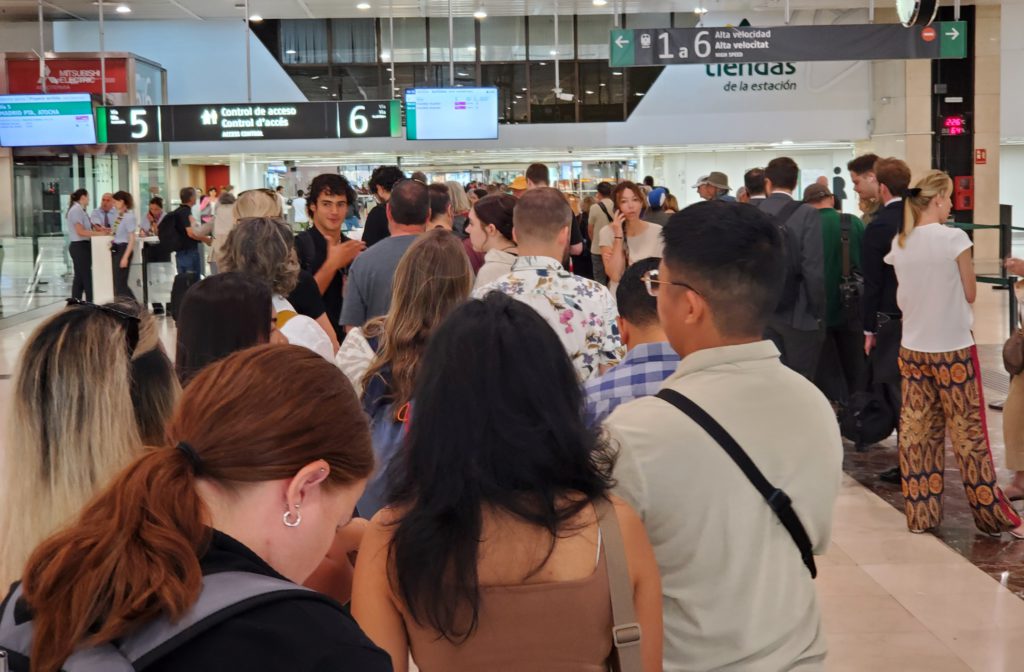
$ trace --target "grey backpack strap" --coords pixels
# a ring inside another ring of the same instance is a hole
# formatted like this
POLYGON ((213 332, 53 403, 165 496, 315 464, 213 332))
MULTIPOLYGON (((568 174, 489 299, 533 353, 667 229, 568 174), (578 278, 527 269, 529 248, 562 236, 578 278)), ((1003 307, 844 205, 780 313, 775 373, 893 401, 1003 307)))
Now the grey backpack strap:
MULTIPOLYGON (((234 615, 262 604, 288 598, 312 599, 326 602, 338 607, 332 600, 314 591, 281 579, 245 572, 223 572, 204 576, 202 590, 196 603, 175 623, 164 615, 115 643, 79 650, 68 659, 62 667, 65 672, 116 672, 141 670, 162 656, 234 615)), ((14 605, 21 594, 20 586, 8 602, 8 607, 0 620, 0 648, 6 648, 27 657, 31 649, 32 621, 17 626, 14 621, 14 605)))

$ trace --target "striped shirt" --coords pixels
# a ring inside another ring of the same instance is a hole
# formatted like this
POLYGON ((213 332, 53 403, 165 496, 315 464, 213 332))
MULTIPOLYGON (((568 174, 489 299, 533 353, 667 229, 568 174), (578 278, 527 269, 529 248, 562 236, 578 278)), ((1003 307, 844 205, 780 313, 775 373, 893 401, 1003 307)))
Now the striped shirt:
POLYGON ((589 426, 594 426, 602 422, 617 406, 640 397, 655 395, 660 389, 664 380, 676 370, 680 362, 680 358, 667 342, 641 344, 630 350, 622 362, 602 375, 587 382, 584 387, 587 397, 585 419, 589 426))

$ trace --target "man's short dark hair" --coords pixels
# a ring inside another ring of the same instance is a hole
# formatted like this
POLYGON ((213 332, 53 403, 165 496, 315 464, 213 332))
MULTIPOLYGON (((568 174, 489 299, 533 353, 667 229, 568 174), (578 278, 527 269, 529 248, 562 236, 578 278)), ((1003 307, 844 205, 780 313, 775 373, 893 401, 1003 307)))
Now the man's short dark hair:
POLYGON ((407 178, 402 170, 397 166, 381 165, 374 169, 369 182, 370 191, 376 193, 376 187, 379 186, 390 193, 396 183, 407 178))
POLYGON ((431 212, 430 203, 430 193, 426 184, 417 180, 407 179, 394 184, 391 191, 391 197, 388 204, 391 219, 397 224, 409 226, 424 225, 429 221, 431 212))
POLYGON ((550 173, 548 168, 546 165, 539 163, 532 163, 527 169, 525 175, 526 179, 531 182, 538 185, 549 186, 550 184, 550 173))
POLYGON ((572 219, 572 210, 561 192, 547 186, 526 191, 515 206, 513 217, 513 228, 517 237, 544 242, 553 242, 562 230, 568 228, 572 219))
POLYGON ((902 198, 904 193, 909 189, 911 181, 911 170, 906 162, 894 157, 878 159, 872 169, 879 184, 886 186, 893 197, 902 198))
POLYGON ((765 171, 761 168, 754 168, 747 171, 744 175, 744 185, 749 196, 757 196, 764 195, 766 191, 765 182, 765 171))
POLYGON ((661 259, 653 257, 640 260, 629 266, 621 277, 615 294, 619 315, 628 322, 642 328, 658 323, 657 299, 650 295, 642 278, 649 271, 658 269, 661 259))
POLYGON ((421 171, 414 171, 409 178, 423 183, 424 184, 428 183, 427 177, 425 173, 421 171))
POLYGON ((181 204, 187 204, 193 202, 196 196, 197 192, 195 188, 191 187, 186 187, 181 189, 179 195, 181 204))
POLYGON ((156 205, 163 210, 164 205, 164 201, 162 197, 158 196, 155 196, 149 200, 149 205, 156 205))
POLYGON ((315 177, 311 183, 309 197, 307 201, 307 211, 312 214, 311 208, 316 205, 321 195, 338 196, 345 196, 350 208, 354 208, 357 197, 354 189, 345 177, 334 173, 324 173, 315 177))
POLYGON ((648 175, 644 177, 643 182, 644 185, 649 187, 654 188, 655 184, 653 176, 648 175))
POLYGON ((760 337, 767 321, 777 306, 784 278, 784 261, 780 235, 774 222, 756 206, 713 200, 695 204, 672 216, 662 232, 664 243, 664 262, 675 278, 690 284, 703 295, 710 307, 715 325, 722 335, 732 337, 760 337))
POLYGON ((612 184, 608 182, 600 182, 597 186, 597 193, 601 196, 605 198, 610 198, 613 192, 614 188, 612 184))
POLYGON ((304 191, 300 189, 298 190, 297 191, 297 197, 303 197, 304 193, 304 191))
POLYGON ((792 191, 796 189, 797 183, 799 176, 799 168, 796 162, 790 157, 777 157, 771 161, 765 169, 764 175, 766 179, 772 182, 773 187, 792 191))
POLYGON ((284 189, 284 187, 282 186, 278 186, 276 189, 277 192, 282 192, 284 189))
POLYGON ((440 184, 432 184, 428 186, 431 216, 431 220, 447 215, 449 207, 451 204, 451 198, 447 186, 440 184))
POLYGON ((847 163, 847 170, 852 173, 863 174, 873 172, 875 165, 880 158, 874 153, 870 153, 855 158, 847 163))

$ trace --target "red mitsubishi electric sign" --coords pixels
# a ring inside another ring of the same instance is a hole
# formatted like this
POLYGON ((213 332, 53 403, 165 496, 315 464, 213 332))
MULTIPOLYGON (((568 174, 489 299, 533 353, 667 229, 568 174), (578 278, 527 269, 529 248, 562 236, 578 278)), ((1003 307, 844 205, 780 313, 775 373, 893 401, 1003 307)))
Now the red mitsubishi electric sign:
MULTIPOLYGON (((98 94, 102 92, 100 59, 65 59, 58 58, 45 60, 46 93, 85 93, 98 94)), ((9 93, 19 94, 41 93, 43 89, 39 81, 39 62, 35 60, 9 60, 8 68, 9 93)), ((106 59, 106 89, 108 93, 127 93, 127 64, 125 58, 106 59)))

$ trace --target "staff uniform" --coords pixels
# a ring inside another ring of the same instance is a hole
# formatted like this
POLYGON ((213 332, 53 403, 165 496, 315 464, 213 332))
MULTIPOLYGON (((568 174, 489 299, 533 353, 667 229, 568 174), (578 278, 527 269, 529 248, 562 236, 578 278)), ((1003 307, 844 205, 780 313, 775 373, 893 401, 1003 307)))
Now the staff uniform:
POLYGON ((117 212, 112 208, 109 210, 104 210, 101 208, 97 208, 91 213, 90 218, 92 224, 98 227, 111 228, 117 216, 117 212))
POLYGON ((72 260, 74 275, 72 286, 72 298, 83 299, 83 294, 86 300, 91 301, 93 294, 92 289, 91 266, 92 262, 91 243, 89 237, 80 235, 77 230, 76 224, 88 231, 93 227, 89 216, 79 203, 74 203, 68 211, 65 225, 70 243, 69 250, 72 260))
POLYGON ((126 211, 117 216, 114 221, 112 230, 113 236, 113 241, 111 245, 113 282, 114 296, 136 299, 129 286, 128 281, 130 272, 131 256, 135 250, 129 248, 133 245, 137 224, 133 211, 126 211), (128 256, 128 264, 125 268, 121 268, 120 262, 126 251, 128 256))
POLYGON ((900 420, 899 461, 908 527, 915 532, 933 528, 941 524, 944 484, 945 438, 949 434, 977 529, 994 535, 1021 525, 1021 520, 996 483, 996 473, 989 444, 977 349, 972 334, 973 312, 966 298, 957 258, 973 246, 965 231, 936 224, 918 225, 900 247, 897 237, 884 261, 894 267, 898 281, 897 300, 904 318, 900 357, 903 403, 900 420))
MULTIPOLYGON (((725 451, 688 416, 657 397, 645 397, 618 407, 604 424, 620 453, 615 467, 616 493, 630 503, 641 516, 653 546, 662 579, 664 619, 664 670, 668 672, 755 672, 800 670, 804 672, 823 670, 826 646, 815 585, 796 545, 767 503, 725 451)), ((778 349, 769 340, 703 350, 687 355, 663 387, 690 397, 729 432, 771 483, 788 494, 817 554, 824 553, 830 540, 833 508, 842 478, 843 445, 831 406, 813 384, 781 364, 778 349)))

